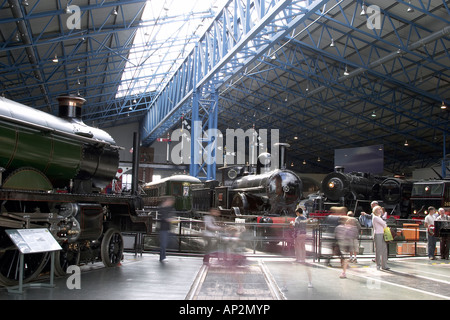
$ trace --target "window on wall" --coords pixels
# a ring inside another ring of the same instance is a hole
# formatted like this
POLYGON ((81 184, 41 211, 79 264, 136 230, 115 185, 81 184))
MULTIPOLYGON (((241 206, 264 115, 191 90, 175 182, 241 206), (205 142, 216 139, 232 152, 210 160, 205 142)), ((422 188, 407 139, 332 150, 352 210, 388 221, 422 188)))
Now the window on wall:
POLYGON ((122 177, 122 190, 125 191, 131 190, 132 182, 132 174, 123 174, 122 177))

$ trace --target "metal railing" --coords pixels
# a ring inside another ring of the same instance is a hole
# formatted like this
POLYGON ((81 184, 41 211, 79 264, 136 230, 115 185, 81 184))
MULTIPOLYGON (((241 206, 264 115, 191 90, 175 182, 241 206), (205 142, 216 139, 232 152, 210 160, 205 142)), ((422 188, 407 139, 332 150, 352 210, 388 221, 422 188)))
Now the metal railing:
MULTIPOLYGON (((241 247, 246 247, 245 255, 271 255, 294 256, 294 230, 291 224, 286 224, 227 222, 220 221, 223 231, 217 234, 218 244, 233 231, 241 243, 241 247)), ((422 224, 416 220, 398 220, 389 224, 394 236, 394 240, 388 244, 388 252, 390 257, 425 256, 427 247, 426 238, 426 231, 422 224)), ((187 218, 175 218, 175 223, 172 224, 171 236, 167 250, 172 253, 185 254, 203 254, 205 245, 204 234, 204 222, 200 220, 187 218)), ((306 247, 308 257, 316 260, 336 258, 337 254, 333 251, 336 241, 333 228, 318 221, 310 219, 307 225, 306 247)), ((135 236, 133 245, 133 234, 127 234, 131 243, 124 249, 137 253, 159 251, 159 220, 155 218, 151 235, 140 234, 135 236)), ((361 227, 357 240, 359 245, 358 256, 374 256, 373 229, 361 227)), ((439 241, 437 247, 439 248, 439 241)))

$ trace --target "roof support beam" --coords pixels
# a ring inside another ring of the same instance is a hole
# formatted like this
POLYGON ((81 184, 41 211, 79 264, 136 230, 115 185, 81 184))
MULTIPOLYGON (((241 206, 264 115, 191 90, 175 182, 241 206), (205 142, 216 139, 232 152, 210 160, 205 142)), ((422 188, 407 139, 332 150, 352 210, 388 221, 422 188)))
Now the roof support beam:
POLYGON ((276 1, 256 0, 249 2, 242 0, 230 0, 218 14, 205 34, 199 41, 198 59, 202 63, 201 67, 194 69, 193 61, 195 53, 194 51, 189 55, 151 107, 141 126, 141 136, 144 144, 150 144, 165 133, 169 129, 168 125, 177 123, 183 114, 189 112, 192 96, 195 90, 211 82, 218 88, 232 77, 241 72, 257 58, 268 51, 278 40, 284 37, 297 26, 315 14, 320 16, 329 0, 305 1, 300 1, 288 0, 276 1), (172 106, 169 110, 162 107, 166 102, 161 100, 171 91, 171 87, 177 85, 175 81, 185 80, 184 95, 177 100, 170 99, 172 106), (194 80, 183 78, 188 74, 196 79, 197 88, 193 87, 194 80))

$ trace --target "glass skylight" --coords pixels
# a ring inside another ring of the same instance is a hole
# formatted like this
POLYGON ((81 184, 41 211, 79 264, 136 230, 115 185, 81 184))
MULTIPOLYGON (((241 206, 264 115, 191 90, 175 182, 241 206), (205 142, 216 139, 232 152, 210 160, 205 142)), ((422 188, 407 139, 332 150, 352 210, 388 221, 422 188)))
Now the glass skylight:
POLYGON ((142 17, 141 25, 137 31, 132 48, 129 55, 129 59, 123 73, 121 82, 116 97, 133 96, 145 92, 157 92, 161 90, 176 70, 183 60, 191 51, 194 47, 196 42, 203 34, 213 18, 215 13, 223 7, 223 0, 197 0, 193 1, 179 0, 149 0, 146 4, 142 17))

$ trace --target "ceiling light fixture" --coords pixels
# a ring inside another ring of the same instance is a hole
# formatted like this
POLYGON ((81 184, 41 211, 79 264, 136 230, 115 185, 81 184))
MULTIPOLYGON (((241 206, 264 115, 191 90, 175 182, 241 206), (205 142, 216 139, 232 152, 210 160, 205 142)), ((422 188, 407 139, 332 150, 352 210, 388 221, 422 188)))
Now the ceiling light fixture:
POLYGON ((440 108, 443 110, 445 110, 447 107, 444 102, 443 100, 442 103, 442 104, 440 108))
POLYGON ((347 66, 345 67, 344 76, 348 76, 351 74, 349 74, 347 66))
POLYGON ((409 145, 406 139, 404 145, 404 146, 408 146, 409 145))
POLYGON ((365 6, 364 1, 362 5, 362 10, 360 14, 362 16, 366 15, 365 6))
POLYGON ((334 39, 332 38, 331 37, 331 42, 330 47, 335 47, 334 39))
POLYGON ((409 5, 407 9, 407 12, 410 13, 414 12, 414 10, 411 6, 411 1, 409 1, 409 5))
POLYGON ((58 63, 59 60, 56 54, 55 53, 55 57, 51 60, 53 61, 51 62, 58 63))

